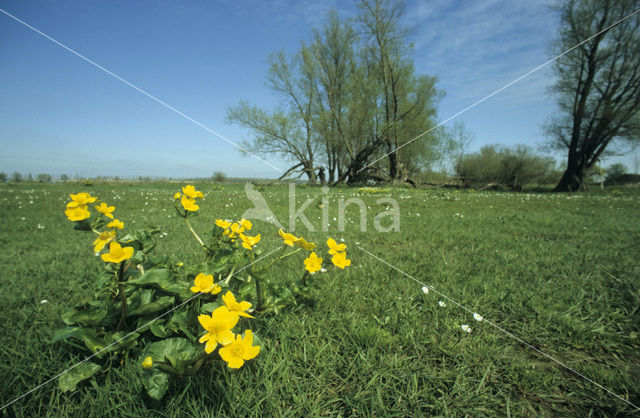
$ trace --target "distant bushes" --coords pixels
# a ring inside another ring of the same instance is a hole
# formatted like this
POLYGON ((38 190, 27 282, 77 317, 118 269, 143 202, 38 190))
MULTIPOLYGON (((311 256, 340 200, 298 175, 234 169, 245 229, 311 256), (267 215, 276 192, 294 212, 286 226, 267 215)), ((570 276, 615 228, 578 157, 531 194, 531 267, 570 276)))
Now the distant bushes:
POLYGON ((43 183, 47 183, 52 181, 52 176, 48 174, 38 174, 37 176, 38 182, 43 183))
POLYGON ((224 173, 220 171, 215 171, 217 172, 214 172, 211 178, 213 182, 220 183, 224 183, 227 179, 227 175, 224 173))
POLYGON ((627 174, 627 168, 624 164, 620 163, 615 163, 606 169, 606 173, 605 182, 610 184, 611 183, 618 183, 620 178, 627 174))
POLYGON ((640 175, 628 173, 627 168, 624 164, 620 163, 612 164, 606 171, 605 185, 619 185, 636 184, 640 183, 640 175))
POLYGON ((455 170, 463 185, 478 188, 497 184, 505 186, 515 190, 521 190, 526 184, 552 184, 559 179, 559 173, 554 170, 555 162, 552 158, 537 155, 528 147, 521 145, 509 148, 491 145, 481 148, 480 152, 464 156, 456 165, 455 170))

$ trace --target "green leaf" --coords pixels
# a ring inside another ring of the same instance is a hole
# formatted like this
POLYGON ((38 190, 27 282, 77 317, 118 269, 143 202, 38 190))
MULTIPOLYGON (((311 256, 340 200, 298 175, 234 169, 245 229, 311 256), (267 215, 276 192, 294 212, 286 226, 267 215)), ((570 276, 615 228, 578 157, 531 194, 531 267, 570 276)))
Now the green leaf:
POLYGON ((106 272, 106 271, 99 274, 96 280, 97 283, 100 287, 104 287, 114 283, 116 282, 115 276, 113 272, 106 272))
POLYGON ((249 296, 254 292, 255 292, 255 283, 251 282, 248 282, 241 285, 238 290, 238 297, 241 299, 245 299, 249 296))
POLYGON ((153 399, 160 400, 163 396, 167 390, 169 385, 169 377, 166 373, 155 367, 149 369, 145 369, 142 373, 142 380, 146 390, 147 394, 153 399))
POLYGON ((75 336, 79 331, 83 329, 83 327, 77 326, 73 327, 67 327, 56 330, 53 335, 51 339, 51 343, 54 343, 61 340, 67 339, 67 338, 75 336))
POLYGON ((128 315, 133 316, 139 316, 157 312, 166 308, 174 304, 175 297, 169 296, 164 296, 157 299, 156 301, 144 304, 142 304, 139 308, 130 311, 128 315))
POLYGON ((86 231, 91 231, 92 229, 90 222, 87 220, 84 220, 80 221, 74 222, 74 228, 75 230, 86 231))
POLYGON ((177 282, 169 269, 154 269, 146 272, 139 278, 130 280, 126 283, 139 287, 155 288, 169 294, 184 297, 188 297, 191 293, 188 284, 184 282, 177 282))
POLYGON ((201 367, 206 359, 207 358, 201 358, 192 365, 186 368, 185 372, 183 373, 186 375, 192 375, 196 373, 201 367))
POLYGON ((217 301, 207 303, 202 305, 200 309, 200 313, 203 314, 208 314, 210 315, 214 310, 223 305, 223 303, 219 300, 215 300, 217 301))
POLYGON ((75 390, 78 383, 91 377, 101 369, 100 365, 90 362, 83 362, 60 376, 58 381, 60 389, 64 392, 75 390))
POLYGON ((180 331, 184 333, 186 336, 192 340, 195 340, 196 338, 189 330, 189 312, 186 310, 174 313, 171 317, 167 322, 166 327, 176 332, 180 331))
POLYGON ((168 338, 152 343, 147 347, 146 354, 140 357, 140 362, 148 356, 152 357, 154 364, 168 361, 178 374, 184 373, 185 367, 197 357, 196 350, 192 343, 186 339, 182 338, 168 338))
POLYGON ((145 255, 143 251, 138 249, 130 259, 131 262, 135 265, 143 263, 145 259, 145 255))
POLYGON ((75 337, 81 339, 89 350, 96 354, 98 358, 102 358, 106 354, 120 350, 134 342, 141 334, 133 333, 130 334, 126 331, 120 331, 116 333, 107 333, 103 338, 93 329, 84 328, 76 333, 75 337), (112 344, 117 341, 117 343, 112 344))
POLYGON ((230 270, 230 269, 234 263, 235 258, 233 253, 231 253, 206 262, 194 265, 188 269, 188 273, 195 276, 200 273, 203 273, 207 275, 217 275, 226 271, 230 270))
POLYGON ((104 309, 88 309, 81 307, 74 307, 62 314, 62 320, 68 325, 82 324, 88 326, 96 326, 104 320, 107 315, 108 311, 104 309))
POLYGON ((173 333, 169 330, 167 330, 163 324, 155 323, 154 323, 149 326, 151 333, 157 337, 161 338, 165 338, 173 333))
POLYGON ((139 338, 140 334, 135 332, 132 333, 127 331, 121 331, 114 333, 108 333, 104 339, 107 345, 111 344, 117 341, 117 343, 112 345, 106 350, 103 353, 118 351, 129 345, 133 343, 139 338))

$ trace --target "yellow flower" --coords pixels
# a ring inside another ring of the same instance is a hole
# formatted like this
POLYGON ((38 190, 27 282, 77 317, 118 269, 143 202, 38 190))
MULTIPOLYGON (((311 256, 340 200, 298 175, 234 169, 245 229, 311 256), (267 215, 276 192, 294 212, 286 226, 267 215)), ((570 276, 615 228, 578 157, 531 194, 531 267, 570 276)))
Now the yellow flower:
POLYGON ((315 248, 315 244, 313 243, 308 242, 302 237, 300 237, 296 242, 295 240, 295 244, 305 249, 306 250, 312 250, 315 248))
POLYGON ((81 206, 73 207, 66 209, 65 214, 70 221, 80 221, 86 219, 90 217, 90 213, 87 209, 85 205, 81 206))
POLYGON ((351 260, 347 259, 346 257, 346 253, 344 252, 340 252, 335 254, 334 254, 332 258, 332 263, 336 266, 342 269, 343 269, 351 264, 351 260))
POLYGON ((304 260, 305 268, 308 272, 312 274, 321 269, 322 263, 322 258, 319 258, 315 252, 311 252, 309 256, 309 257, 304 260))
POLYGON ((182 194, 180 192, 176 192, 173 197, 175 201, 176 200, 177 200, 181 198, 182 194))
POLYGON ((95 202, 98 198, 90 196, 88 193, 82 192, 75 195, 70 193, 70 197, 72 201, 68 203, 67 208, 87 206, 89 204, 95 202))
POLYGON ((214 295, 220 293, 222 289, 219 285, 216 284, 214 285, 213 275, 205 275, 204 273, 200 273, 195 277, 194 281, 194 285, 190 289, 192 292, 197 293, 201 292, 204 293, 210 293, 214 295))
POLYGON ((107 244, 111 241, 116 237, 116 235, 115 231, 107 231, 100 233, 97 238, 93 243, 94 247, 94 252, 97 253, 101 251, 105 246, 107 244))
POLYGON ((132 257, 134 251, 133 247, 126 247, 122 248, 120 244, 114 241, 111 241, 109 249, 109 253, 102 254, 101 257, 105 262, 119 263, 132 257))
POLYGON ((194 198, 188 198, 186 194, 182 196, 181 201, 182 206, 188 211, 194 212, 199 210, 199 206, 194 203, 196 202, 194 198))
POLYGON ((343 244, 337 244, 335 240, 331 238, 327 239, 327 244, 330 249, 329 250, 329 254, 333 255, 339 252, 345 251, 347 245, 343 244))
POLYGON ((247 231, 252 229, 252 224, 249 220, 243 219, 240 221, 240 225, 247 231))
POLYGON ((219 350, 220 357, 227 362, 229 368, 233 368, 237 369, 243 366, 245 360, 249 360, 254 358, 259 354, 260 346, 253 346, 253 336, 251 330, 246 330, 244 340, 240 335, 236 335, 235 341, 219 350))
POLYGON ((116 219, 113 220, 113 221, 107 224, 107 227, 110 228, 118 229, 122 230, 124 227, 124 223, 116 219))
POLYGON ((142 363, 142 367, 145 369, 148 369, 152 367, 153 365, 153 360, 151 356, 149 356, 145 358, 142 363))
POLYGON ((114 218, 113 214, 111 213, 115 210, 115 206, 108 206, 105 202, 101 202, 100 205, 95 207, 97 211, 112 219, 114 218))
POLYGON ((240 239, 241 238, 243 247, 249 250, 260 241, 261 237, 261 233, 256 236, 247 236, 243 234, 239 234, 240 239))
POLYGON ((230 227, 231 232, 237 234, 244 232, 245 228, 241 225, 238 223, 234 222, 230 227))
POLYGON ((203 198, 204 196, 202 192, 201 191, 197 191, 193 185, 188 185, 181 188, 184 195, 192 199, 199 198, 203 198))
POLYGON ((231 222, 221 219, 216 219, 215 222, 216 225, 221 228, 225 229, 230 227, 231 226, 231 222))
POLYGON ((205 315, 199 315, 198 319, 200 323, 207 332, 207 333, 199 339, 200 344, 206 342, 205 349, 206 353, 210 353, 216 348, 218 343, 225 345, 232 343, 235 335, 230 331, 237 323, 239 319, 239 315, 230 313, 226 306, 220 306, 214 310, 211 316, 205 315))
POLYGON ((222 298, 226 306, 231 313, 250 318, 255 318, 244 311, 245 311, 251 308, 252 304, 246 301, 237 302, 234 295, 229 290, 222 298))
POLYGON ((289 233, 285 233, 281 228, 279 232, 280 237, 284 240, 284 244, 289 246, 293 246, 295 242, 299 240, 294 235, 289 233))

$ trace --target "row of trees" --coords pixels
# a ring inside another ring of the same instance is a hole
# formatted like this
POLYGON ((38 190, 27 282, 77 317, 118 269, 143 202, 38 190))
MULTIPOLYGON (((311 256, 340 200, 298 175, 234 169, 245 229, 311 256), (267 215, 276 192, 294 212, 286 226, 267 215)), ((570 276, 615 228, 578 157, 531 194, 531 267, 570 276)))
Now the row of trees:
MULTIPOLYGON (((293 162, 285 176, 297 171, 308 176, 309 182, 316 182, 316 174, 332 183, 357 183, 370 179, 394 181, 403 180, 421 170, 442 164, 459 165, 464 152, 457 159, 451 150, 464 145, 464 135, 456 135, 456 127, 448 130, 433 130, 416 141, 410 141, 435 125, 436 105, 444 93, 435 86, 437 78, 415 73, 407 37, 408 31, 399 23, 404 9, 402 3, 383 0, 363 0, 358 3, 359 15, 353 20, 342 20, 333 12, 322 28, 314 31, 312 42, 303 44, 297 53, 289 58, 282 51, 269 56, 268 84, 282 99, 281 107, 270 111, 242 102, 228 110, 228 120, 252 130, 256 139, 244 146, 252 152, 264 156, 272 154, 293 162), (455 158, 443 159, 443 154, 453 154, 455 158), (450 137, 457 137, 457 142, 451 143, 450 137)), ((551 149, 567 151, 566 168, 557 186, 556 191, 571 191, 583 188, 589 172, 613 144, 636 143, 640 136, 640 29, 640 0, 565 0, 558 3, 561 25, 553 47, 558 54, 571 50, 554 62, 557 81, 552 90, 556 95, 559 109, 545 126, 551 149)), ((524 151, 515 149, 515 156, 524 151)), ((494 154, 505 156, 503 150, 494 154)), ((442 172, 452 167, 441 167, 442 172)))
MULTIPOLYGON (((16 172, 12 173, 10 177, 5 172, 0 172, 0 182, 5 182, 9 180, 13 182, 19 182, 26 181, 31 182, 36 181, 42 183, 51 182, 54 178, 49 174, 39 174, 34 178, 32 174, 28 174, 25 178, 22 173, 16 172)), ((68 180, 68 176, 63 174, 61 177, 61 180, 68 180)))
POLYGON ((436 105, 444 93, 436 88, 436 77, 416 74, 410 53, 411 48, 407 40, 408 31, 399 23, 404 10, 402 2, 382 0, 364 0, 357 4, 359 14, 355 20, 343 20, 333 11, 322 28, 314 31, 312 42, 303 44, 293 56, 278 52, 269 56, 268 86, 282 98, 281 106, 273 110, 265 110, 244 101, 228 109, 227 120, 252 130, 255 140, 243 145, 257 155, 274 155, 291 161, 292 165, 283 176, 296 172, 306 175, 312 184, 319 178, 333 184, 341 182, 356 183, 372 178, 394 181, 403 179, 418 171, 432 160, 438 137, 437 131, 405 146, 408 142, 435 125, 436 105), (382 162, 369 165, 380 157, 382 162))

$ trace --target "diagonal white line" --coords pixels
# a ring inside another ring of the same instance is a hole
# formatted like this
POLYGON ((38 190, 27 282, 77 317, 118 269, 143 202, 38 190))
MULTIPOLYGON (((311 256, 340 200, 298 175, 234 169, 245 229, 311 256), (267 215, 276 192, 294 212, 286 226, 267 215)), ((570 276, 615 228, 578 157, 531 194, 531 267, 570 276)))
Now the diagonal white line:
MULTIPOLYGON (((586 380, 626 403, 636 409, 640 409, 640 408, 624 398, 584 375, 537 348, 494 323, 482 317, 482 322, 485 322, 514 339, 537 352, 570 371, 576 375, 586 380)), ((456 301, 438 291, 431 286, 427 285, 400 269, 361 247, 358 245, 354 245, 359 249, 372 257, 417 283, 428 288, 435 293, 449 301, 464 310, 472 314, 476 313, 456 301)))
MULTIPOLYGON (((108 345, 99 351, 89 356, 65 370, 59 373, 42 383, 6 404, 0 408, 0 411, 4 409, 33 392, 46 385, 60 376, 94 357, 105 350, 133 334, 139 331, 175 310, 183 306, 198 297, 214 288, 218 284, 216 283, 206 290, 206 291, 198 293, 155 318, 119 339, 108 345)), ((255 264, 275 252, 281 249, 283 247, 277 247, 276 249, 272 250, 239 270, 231 275, 232 277, 249 267, 255 264)))
POLYGON ((577 44, 571 48, 558 55, 542 64, 530 71, 507 84, 462 110, 415 137, 409 141, 390 152, 375 160, 371 163, 365 166, 356 172, 356 174, 371 166, 382 159, 406 146, 449 121, 464 113, 514 84, 525 78, 582 45, 597 36, 603 33, 627 19, 640 11, 640 8, 627 16, 619 20, 606 28, 577 44))
POLYGON ((281 173, 283 173, 283 171, 239 145, 201 123, 142 89, 107 69, 81 54, 44 33, 23 21, 2 9, 0 9, 1 12, 18 22, 77 56, 87 62, 129 86, 153 100, 181 116, 220 138, 240 150, 250 155, 268 166, 281 173))

